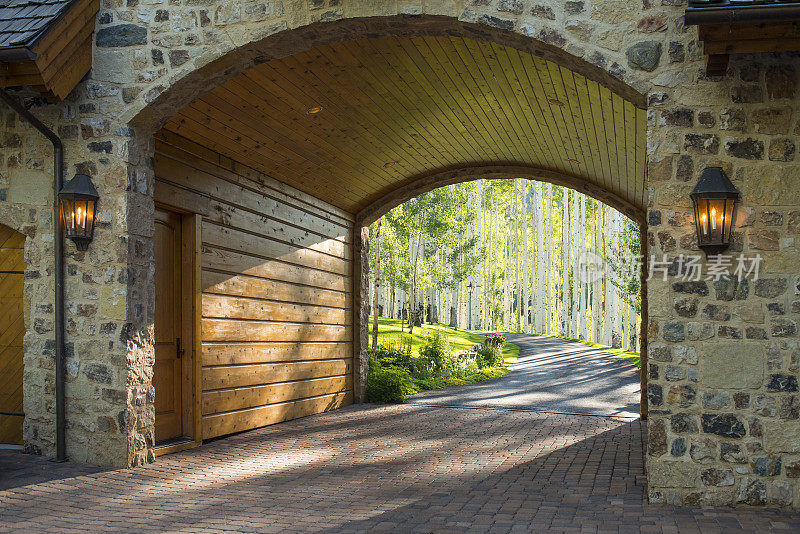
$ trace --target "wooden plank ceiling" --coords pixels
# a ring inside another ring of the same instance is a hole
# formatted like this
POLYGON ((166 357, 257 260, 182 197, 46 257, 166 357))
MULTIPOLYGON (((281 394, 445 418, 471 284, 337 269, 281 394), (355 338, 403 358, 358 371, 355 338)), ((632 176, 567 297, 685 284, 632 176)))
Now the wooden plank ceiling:
POLYGON ((536 167, 588 180, 640 208, 645 207, 646 112, 596 82, 542 58, 501 45, 457 37, 372 38, 323 46, 281 59, 265 62, 235 77, 183 109, 166 124, 166 128, 354 214, 395 189, 434 172, 483 165, 512 165, 536 167))

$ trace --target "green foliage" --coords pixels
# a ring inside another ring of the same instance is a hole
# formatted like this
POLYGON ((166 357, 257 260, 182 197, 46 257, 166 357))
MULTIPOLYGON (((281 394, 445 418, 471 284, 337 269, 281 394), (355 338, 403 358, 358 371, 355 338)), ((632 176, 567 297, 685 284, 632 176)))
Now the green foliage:
POLYGON ((440 389, 446 387, 460 385, 472 384, 508 374, 510 370, 504 367, 491 367, 465 373, 449 377, 444 377, 415 380, 416 387, 420 390, 440 389))
MULTIPOLYGON (((402 332, 403 321, 384 317, 378 317, 378 338, 379 344, 390 345, 396 347, 408 345, 410 354, 416 352, 433 333, 439 332, 446 337, 452 352, 462 352, 483 341, 485 336, 439 324, 425 324, 421 327, 415 328, 413 336, 402 332)), ((519 354, 519 346, 508 342, 502 345, 503 359, 508 362, 515 360, 519 354)), ((368 328, 372 329, 372 317, 370 319, 368 328)))
POLYGON ((639 256, 641 252, 641 245, 638 226, 628 218, 622 217, 622 229, 618 241, 612 244, 611 251, 606 257, 611 268, 611 274, 610 279, 613 285, 619 290, 623 300, 635 309, 637 313, 641 313, 640 298, 640 285, 639 256))
POLYGON ((411 376, 406 369, 397 366, 391 365, 384 367, 375 359, 370 359, 369 364, 369 371, 367 387, 367 395, 370 401, 376 403, 400 403, 404 401, 407 396, 416 392, 411 376))
POLYGON ((411 360, 411 355, 410 346, 379 343, 376 349, 368 348, 368 353, 370 358, 374 358, 381 366, 385 367, 395 365, 402 367, 408 367, 411 360))
POLYGON ((451 356, 451 350, 447 338, 439 332, 434 332, 423 344, 419 351, 420 359, 422 366, 429 376, 440 376, 452 374, 456 364, 451 356))
MULTIPOLYGON (((477 246, 477 237, 469 230, 474 227, 478 209, 468 201, 475 188, 469 184, 456 184, 425 193, 393 209, 383 217, 381 229, 381 278, 384 285, 406 291, 409 300, 402 304, 410 309, 416 309, 420 301, 411 302, 413 295, 419 295, 419 288, 453 289, 475 273, 482 257, 477 246)), ((370 234, 370 247, 375 247, 375 233, 371 227, 370 234)), ((370 270, 374 269, 374 254, 369 254, 370 270)))
POLYGON ((480 345, 477 351, 478 356, 476 357, 477 364, 480 368, 495 367, 502 364, 502 352, 498 346, 490 345, 485 343, 480 345))
MULTIPOLYGON (((480 311, 473 318, 471 326, 480 330, 525 331, 527 320, 533 320, 536 331, 551 333, 570 331, 563 318, 570 315, 582 293, 588 308, 597 305, 591 298, 600 291, 599 310, 587 310, 586 333, 591 332, 604 311, 606 288, 589 287, 575 278, 572 266, 580 261, 574 247, 582 234, 586 251, 603 257, 612 274, 603 284, 613 284, 613 291, 637 312, 641 314, 639 273, 627 258, 635 258, 641 253, 637 225, 623 215, 611 212, 595 199, 580 197, 587 217, 582 225, 575 221, 575 195, 562 187, 526 179, 506 180, 481 179, 471 182, 447 186, 428 192, 397 207, 384 216, 381 228, 381 286, 403 290, 405 299, 400 305, 417 309, 421 305, 436 311, 434 321, 450 321, 450 306, 458 308, 459 327, 467 327, 464 310, 469 298, 468 282, 473 283, 472 300, 480 303, 480 311), (568 234, 562 230, 565 217, 569 218, 568 234), (553 317, 546 325, 538 324, 545 316, 553 317), (578 294, 572 290, 576 283, 581 284, 578 294), (565 255, 564 246, 571 244, 565 255)), ((401 298, 399 291, 390 295, 395 311, 401 298)))
MULTIPOLYGON (((375 350, 367 349, 370 357, 367 391, 370 402, 381 403, 392 403, 403 402, 407 396, 421 390, 436 389, 452 385, 469 384, 503 375, 509 372, 503 365, 503 352, 499 346, 480 345, 487 351, 488 356, 472 358, 466 356, 457 358, 453 353, 453 345, 446 331, 453 330, 442 327, 442 330, 429 330, 428 335, 421 340, 418 358, 411 355, 411 336, 405 335, 397 337, 401 342, 387 342, 385 335, 375 350)), ((461 331, 454 331, 464 335, 483 337, 461 331)), ((519 348, 509 343, 503 343, 509 347, 519 348)), ((388 320, 380 318, 379 325, 388 320)))
POLYGON ((499 348, 503 346, 506 341, 506 336, 502 334, 491 333, 484 336, 483 344, 492 347, 499 348))

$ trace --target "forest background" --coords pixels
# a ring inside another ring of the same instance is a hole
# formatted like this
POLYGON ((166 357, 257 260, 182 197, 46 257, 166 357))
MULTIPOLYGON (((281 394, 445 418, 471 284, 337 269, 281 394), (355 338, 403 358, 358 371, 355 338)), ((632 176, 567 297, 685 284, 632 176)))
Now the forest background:
POLYGON ((439 323, 468 330, 528 333, 568 337, 634 351, 638 350, 641 311, 639 273, 640 242, 638 226, 618 211, 582 193, 548 183, 524 179, 478 180, 431 190, 395 208, 370 227, 370 314, 404 320, 410 329, 425 323, 439 323))

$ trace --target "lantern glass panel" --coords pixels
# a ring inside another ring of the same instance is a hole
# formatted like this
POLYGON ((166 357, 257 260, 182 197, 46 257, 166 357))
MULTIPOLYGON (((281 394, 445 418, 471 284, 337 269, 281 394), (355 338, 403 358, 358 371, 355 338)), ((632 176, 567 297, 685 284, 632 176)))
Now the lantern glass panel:
POLYGON ((709 167, 704 170, 696 186, 690 195, 693 202, 698 244, 707 254, 718 254, 727 249, 731 242, 732 232, 736 214, 736 203, 739 197, 739 193, 720 167, 709 167))
POLYGON ((92 240, 95 217, 96 200, 82 198, 78 198, 74 196, 65 196, 60 199, 60 214, 64 227, 66 237, 74 240, 80 249, 83 250, 84 242, 88 247, 88 242, 92 240))
POLYGON ((730 244, 735 214, 735 199, 729 197, 707 198, 693 198, 698 240, 698 245, 711 247, 726 246, 730 244))

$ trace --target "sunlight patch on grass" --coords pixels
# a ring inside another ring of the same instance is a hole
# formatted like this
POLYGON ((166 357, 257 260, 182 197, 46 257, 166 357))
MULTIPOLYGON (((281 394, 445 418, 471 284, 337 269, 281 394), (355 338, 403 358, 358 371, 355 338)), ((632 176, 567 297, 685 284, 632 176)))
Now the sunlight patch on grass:
POLYGON ((472 384, 483 381, 502 376, 511 373, 509 369, 502 367, 494 367, 480 370, 470 374, 463 376, 444 378, 434 378, 418 380, 414 380, 415 387, 420 391, 424 390, 439 389, 450 386, 472 384))
MULTIPOLYGON (((425 339, 437 331, 442 333, 447 338, 454 353, 459 353, 483 341, 484 337, 482 334, 476 334, 463 330, 456 329, 442 324, 424 324, 423 326, 414 328, 412 339, 412 354, 417 355, 420 347, 425 339)), ((400 345, 402 335, 409 335, 407 326, 403 320, 378 317, 378 343, 400 345)), ((505 363, 511 363, 516 361, 519 355, 519 347, 513 343, 507 342, 503 345, 502 351, 505 363)), ((369 320, 370 336, 370 344, 373 321, 372 315, 369 320)))

